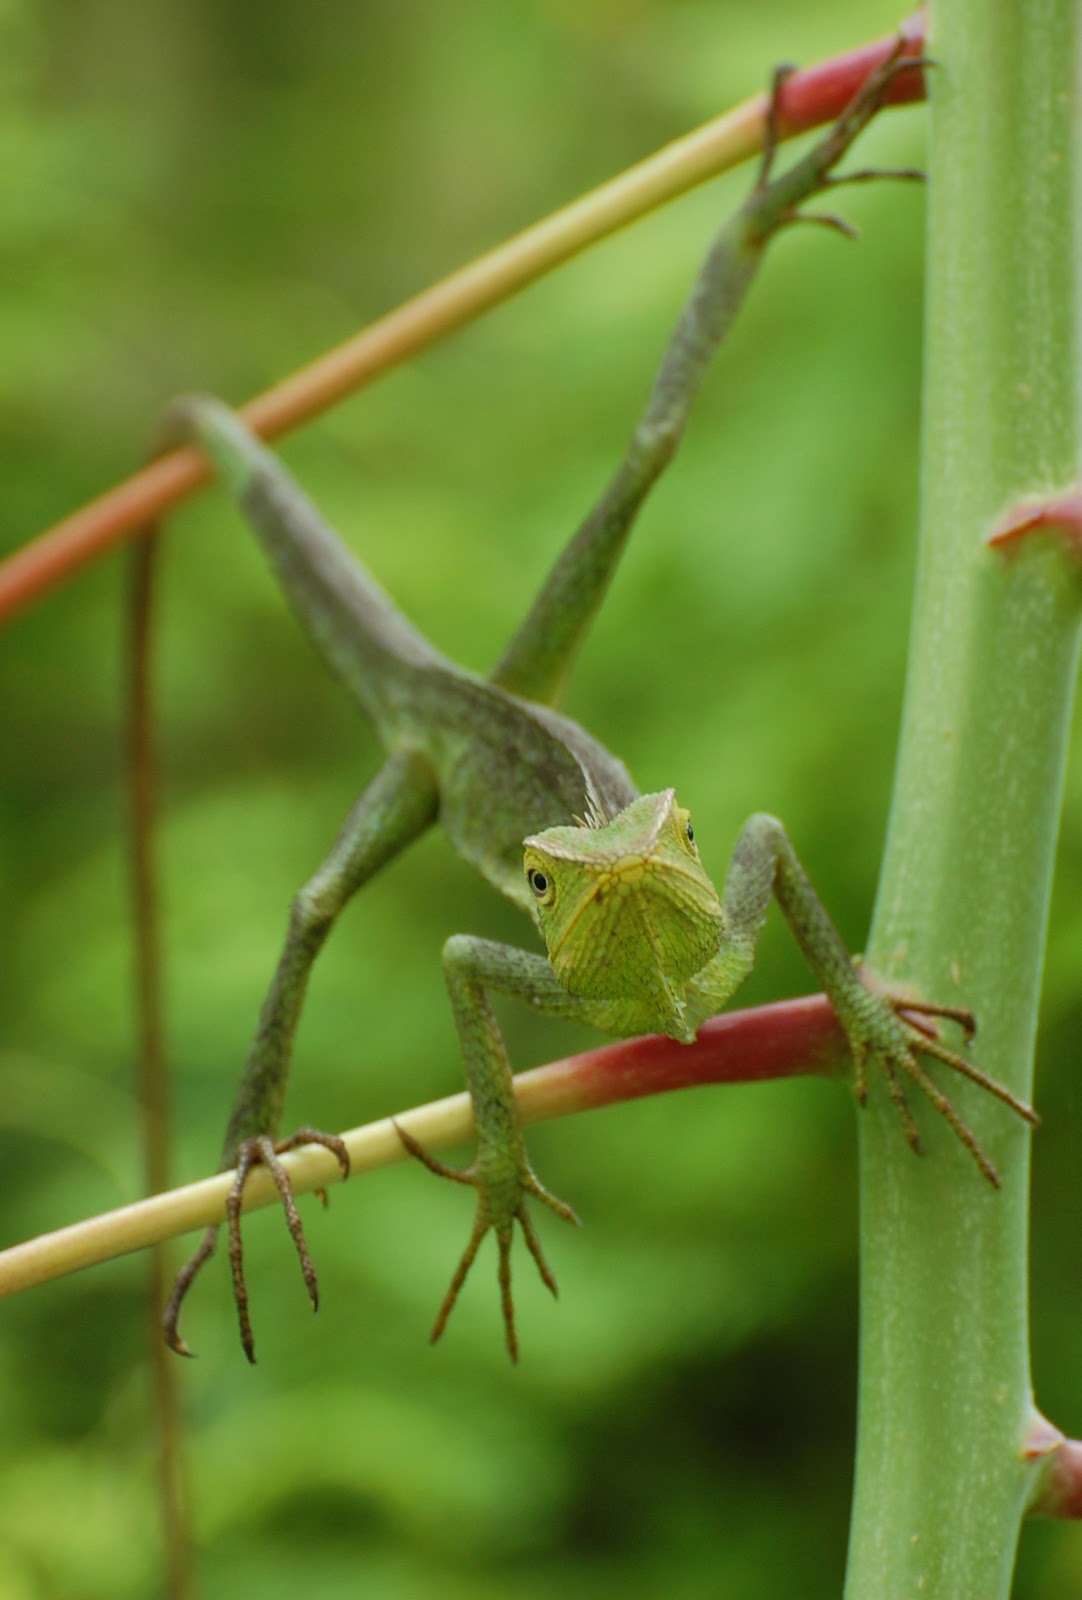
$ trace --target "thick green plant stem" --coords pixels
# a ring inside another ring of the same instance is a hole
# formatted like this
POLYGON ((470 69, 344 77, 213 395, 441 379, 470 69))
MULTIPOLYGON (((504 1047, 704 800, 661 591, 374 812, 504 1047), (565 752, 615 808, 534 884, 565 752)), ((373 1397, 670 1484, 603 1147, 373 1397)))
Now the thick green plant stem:
MULTIPOLYGON (((921 544, 910 665, 892 816, 868 961, 875 972, 934 999, 971 1005, 980 1022, 973 1055, 984 1069, 1029 1099, 1039 986, 1077 650, 1082 586, 1050 539, 1029 539, 1012 556, 984 544, 997 518, 1019 497, 1066 486, 1076 478, 1080 437, 1078 188, 1081 163, 1076 77, 1082 28, 1077 0, 938 0, 932 38, 930 192, 921 544)), ((1028 1129, 966 1084, 949 1089, 1004 1177, 999 1193, 983 1183, 940 1119, 922 1118, 928 1159, 916 1162, 900 1140, 886 1094, 877 1093, 861 1119, 862 1327, 858 1453, 847 1600, 994 1600, 1009 1593, 1019 1527, 1038 1467, 1022 1461, 1022 1438, 1031 1407, 1027 1315, 1028 1129)))

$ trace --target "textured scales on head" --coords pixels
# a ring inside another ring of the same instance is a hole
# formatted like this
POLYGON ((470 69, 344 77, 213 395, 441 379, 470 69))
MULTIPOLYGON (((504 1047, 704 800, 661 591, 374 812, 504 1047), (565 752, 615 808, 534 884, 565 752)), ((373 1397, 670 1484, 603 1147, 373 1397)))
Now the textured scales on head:
POLYGON ((716 891, 699 860, 688 812, 677 805, 672 789, 638 797, 610 820, 590 826, 557 826, 524 840, 524 867, 553 970, 569 993, 585 998, 618 1000, 635 997, 652 1005, 652 1025, 668 1028, 679 1011, 688 982, 717 953, 722 933, 722 912, 716 891))

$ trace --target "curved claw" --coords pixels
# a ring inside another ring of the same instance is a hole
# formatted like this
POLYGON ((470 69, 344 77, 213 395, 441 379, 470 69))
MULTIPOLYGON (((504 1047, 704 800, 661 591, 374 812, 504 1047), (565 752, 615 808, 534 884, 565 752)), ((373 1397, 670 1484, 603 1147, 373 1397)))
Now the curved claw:
POLYGON ((177 1354, 187 1357, 193 1357, 194 1353, 179 1333, 178 1321, 183 1301, 193 1281, 214 1250, 220 1225, 212 1224, 205 1231, 198 1247, 178 1273, 162 1318, 162 1331, 167 1345, 177 1354))
POLYGON ((797 69, 793 64, 785 63, 774 67, 768 98, 761 158, 755 187, 759 191, 764 190, 770 179, 780 140, 781 108, 781 98, 785 83, 797 69))
POLYGON ((351 1170, 349 1151, 343 1139, 336 1135, 328 1133, 305 1124, 286 1139, 278 1142, 274 1146, 275 1153, 281 1154, 305 1145, 318 1145, 330 1151, 335 1157, 341 1170, 343 1181, 349 1178, 351 1170))
POLYGON ((844 218, 834 213, 822 213, 793 210, 784 216, 782 220, 784 225, 811 224, 827 228, 850 240, 859 239, 859 230, 844 218))
MULTIPOLYGON (((936 1004, 921 1000, 897 999, 892 1002, 896 1014, 902 1015, 905 1020, 912 1022, 909 1013, 922 1017, 943 1018, 957 1022, 963 1029, 967 1045, 976 1036, 977 1022, 973 1012, 968 1008, 936 1004)), ((922 1027, 921 1031, 927 1032, 929 1037, 937 1038, 934 1027, 926 1029, 922 1027)))
POLYGON ((526 1196, 534 1196, 563 1220, 581 1226, 573 1209, 544 1188, 523 1157, 511 1181, 516 1204, 499 1198, 496 1186, 480 1175, 476 1161, 467 1168, 455 1168, 436 1159, 410 1134, 396 1122, 392 1124, 406 1151, 436 1175, 477 1190, 477 1207, 471 1233, 438 1312, 430 1334, 430 1343, 436 1343, 441 1337, 482 1242, 490 1230, 495 1235, 498 1251, 497 1274, 506 1347, 512 1362, 518 1362, 519 1348, 515 1322, 511 1277, 511 1251, 516 1221, 542 1281, 555 1298, 559 1291, 526 1208, 526 1196))
POLYGON ((399 1139, 408 1153, 423 1164, 436 1175, 469 1186, 473 1186, 472 1168, 460 1169, 441 1162, 430 1154, 419 1141, 396 1121, 392 1118, 392 1124, 399 1139))
POLYGON ((922 1143, 903 1083, 893 1061, 889 1057, 884 1059, 884 1067, 891 1096, 902 1122, 907 1141, 914 1153, 919 1155, 923 1153, 922 1143))
POLYGON ((927 182, 927 174, 920 168, 865 168, 852 170, 842 174, 828 174, 823 180, 821 186, 824 190, 858 183, 876 181, 882 179, 909 182, 927 182))

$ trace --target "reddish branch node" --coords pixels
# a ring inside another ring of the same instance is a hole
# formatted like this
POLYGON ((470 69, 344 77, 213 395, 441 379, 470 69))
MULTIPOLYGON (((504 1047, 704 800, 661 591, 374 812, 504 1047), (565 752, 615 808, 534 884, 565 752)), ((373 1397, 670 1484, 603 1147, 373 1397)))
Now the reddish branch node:
POLYGON ((1076 488, 1065 493, 1024 501, 1013 507, 1000 521, 987 541, 993 547, 1010 549, 1034 533, 1044 533, 1058 539, 1076 563, 1082 566, 1082 489, 1076 488))
POLYGON ((1070 1519, 1082 1519, 1082 1441, 1069 1438, 1040 1414, 1035 1414, 1027 1431, 1022 1450, 1023 1460, 1036 1466, 1039 1475, 1037 1491, 1029 1506, 1029 1515, 1070 1519))

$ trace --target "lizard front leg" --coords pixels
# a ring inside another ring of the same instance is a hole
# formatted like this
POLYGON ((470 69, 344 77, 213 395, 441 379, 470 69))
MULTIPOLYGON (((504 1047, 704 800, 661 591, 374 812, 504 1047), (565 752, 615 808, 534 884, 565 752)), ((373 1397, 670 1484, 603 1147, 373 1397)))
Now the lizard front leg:
MULTIPOLYGON (((287 1086, 293 1042, 313 962, 346 902, 369 878, 434 820, 437 806, 436 785, 426 761, 409 751, 392 755, 352 808, 330 855, 293 901, 286 939, 245 1064, 224 1141, 220 1170, 236 1169, 236 1178, 226 1205, 230 1261, 242 1344, 250 1362, 255 1358, 244 1273, 240 1218, 245 1181, 253 1165, 267 1165, 278 1189, 313 1307, 319 1302, 317 1281, 286 1170, 278 1160, 279 1153, 302 1143, 321 1143, 333 1151, 348 1177, 349 1157, 340 1139, 307 1126, 282 1142, 277 1139, 287 1086)), ((214 1248, 220 1224, 208 1227, 196 1251, 179 1273, 163 1317, 165 1341, 179 1354, 191 1354, 177 1328, 181 1307, 188 1290, 214 1248)))
POLYGON ((513 1361, 519 1358, 511 1282, 510 1254, 516 1222, 546 1286, 555 1295, 558 1290, 526 1209, 529 1197, 537 1199, 565 1221, 579 1223, 573 1210, 543 1187, 530 1164, 516 1110, 513 1078, 504 1042, 488 992, 508 993, 547 1015, 594 1022, 593 1007, 565 992, 544 956, 467 935, 455 935, 444 946, 443 967, 463 1056, 465 1074, 473 1108, 478 1142, 475 1160, 463 1170, 436 1161, 400 1126, 397 1130, 406 1149, 436 1174, 473 1187, 477 1193, 477 1207, 471 1235, 435 1321, 430 1338, 439 1340, 484 1236, 492 1231, 498 1246, 498 1275, 506 1346, 513 1361))
POLYGON ((999 1187, 1000 1174, 950 1099, 928 1074, 921 1058, 936 1059, 988 1092, 1034 1126, 1040 1121, 1033 1109, 957 1051, 948 1048, 923 1018, 945 1017, 961 1024, 968 1040, 974 1030, 973 1016, 962 1008, 943 1006, 873 987, 861 974, 807 876, 781 823, 771 815, 757 814, 744 825, 734 850, 722 899, 727 933, 719 955, 697 981, 712 1001, 719 1004, 728 999, 749 962, 771 898, 775 897, 812 971, 823 986, 846 1032, 854 1064, 854 1090, 861 1105, 866 1100, 869 1069, 882 1070, 910 1146, 920 1153, 919 1133, 906 1093, 906 1082, 916 1085, 942 1115, 990 1183, 999 1187))

